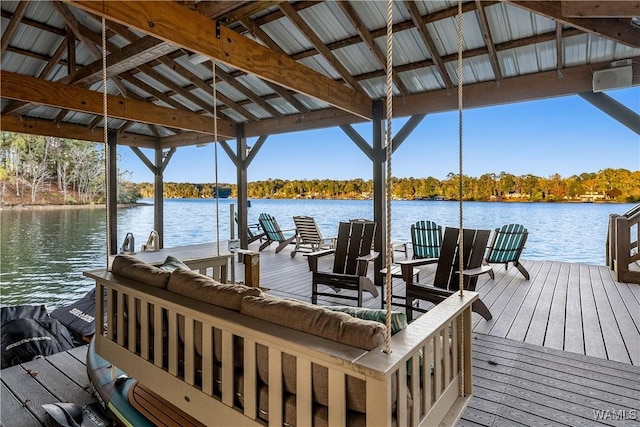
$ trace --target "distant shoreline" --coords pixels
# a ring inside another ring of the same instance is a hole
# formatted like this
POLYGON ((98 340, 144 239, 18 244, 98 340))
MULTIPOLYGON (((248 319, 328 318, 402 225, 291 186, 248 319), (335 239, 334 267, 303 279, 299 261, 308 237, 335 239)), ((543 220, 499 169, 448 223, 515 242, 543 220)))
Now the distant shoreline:
MULTIPOLYGON (((18 205, 0 205, 0 212, 4 210, 54 210, 77 209, 104 209, 106 204, 83 204, 61 205, 50 204, 46 205, 36 204, 32 205, 26 204, 18 205)), ((548 201, 512 200, 469 200, 462 203, 484 202, 497 203, 552 203, 587 204, 591 203, 600 204, 624 204, 629 202, 606 201, 586 202, 578 200, 556 201, 548 201)), ((142 206, 153 206, 151 203, 138 202, 129 204, 118 204, 118 208, 128 208, 142 206)), ((407 199, 400 199, 392 201, 405 201, 428 202, 438 201, 453 202, 457 202, 457 200, 440 200, 418 199, 409 200, 407 199)), ((297 198, 287 199, 282 199, 278 198, 278 200, 310 200, 297 198)), ((363 200, 361 199, 322 199, 325 200, 363 200)), ((169 200, 191 200, 187 198, 172 198, 169 200)), ((272 200, 269 198, 252 198, 252 200, 272 200)), ((213 197, 206 200, 215 200, 213 197)))

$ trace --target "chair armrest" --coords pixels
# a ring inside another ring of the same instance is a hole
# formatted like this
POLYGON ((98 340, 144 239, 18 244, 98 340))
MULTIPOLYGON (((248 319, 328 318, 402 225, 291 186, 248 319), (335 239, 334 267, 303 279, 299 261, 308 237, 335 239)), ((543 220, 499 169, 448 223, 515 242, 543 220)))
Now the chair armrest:
POLYGON ((407 260, 402 260, 396 261, 396 263, 402 266, 402 265, 406 265, 414 267, 417 266, 431 264, 436 263, 438 262, 438 258, 421 258, 417 259, 407 260))
POLYGON ((369 254, 361 256, 357 258, 356 257, 356 261, 367 261, 367 262, 375 260, 379 255, 379 253, 374 251, 373 251, 369 253, 369 254))
POLYGON ((476 277, 486 273, 488 273, 492 271, 492 267, 489 265, 485 265, 483 266, 471 269, 463 270, 463 276, 468 277, 476 277))
POLYGON ((309 267, 309 271, 317 272, 318 258, 335 253, 335 249, 327 249, 323 250, 304 254, 307 258, 309 267))

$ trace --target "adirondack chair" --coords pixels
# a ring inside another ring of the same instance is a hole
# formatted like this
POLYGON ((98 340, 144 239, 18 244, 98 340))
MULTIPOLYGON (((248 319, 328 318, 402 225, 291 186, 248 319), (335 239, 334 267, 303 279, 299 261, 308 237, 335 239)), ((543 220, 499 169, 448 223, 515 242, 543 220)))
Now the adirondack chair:
POLYGON ((324 238, 314 218, 309 216, 293 216, 295 227, 297 232, 295 249, 291 253, 291 257, 294 258, 297 252, 313 252, 325 249, 332 249, 335 241, 335 237, 331 238, 324 238))
POLYGON ((261 244, 258 251, 262 251, 272 243, 279 243, 275 250, 275 254, 281 251, 289 244, 293 243, 296 238, 296 234, 295 229, 288 229, 282 230, 274 216, 267 213, 261 213, 258 219, 260 226, 265 233, 266 241, 261 244), (290 232, 293 231, 293 235, 285 236, 284 232, 290 232))
POLYGON ((413 251, 413 259, 420 259, 431 258, 435 259, 439 258, 442 241, 442 226, 439 225, 432 221, 417 221, 416 223, 411 225, 411 235, 413 251))
MULTIPOLYGON (((517 224, 508 224, 494 230, 493 236, 486 259, 486 263, 501 263, 505 264, 505 270, 508 266, 508 263, 511 262, 519 270, 526 280, 530 279, 529 273, 519 261, 521 253, 524 248, 528 235, 528 231, 523 225, 517 224)), ((494 274, 492 270, 490 274, 493 279, 494 274)))
MULTIPOLYGON (((459 248, 458 244, 459 228, 446 227, 438 260, 433 284, 425 284, 414 282, 413 268, 417 266, 432 263, 432 258, 399 261, 402 271, 402 277, 406 284, 406 312, 408 320, 412 320, 413 311, 427 312, 427 310, 420 308, 416 300, 424 300, 437 305, 451 295, 459 290, 458 272, 459 268, 459 248)), ((491 272, 492 267, 488 265, 483 265, 484 255, 490 235, 490 230, 463 229, 463 265, 464 289, 474 291, 479 275, 491 272)), ((472 304, 472 309, 489 321, 492 317, 490 311, 479 298, 472 304)))
MULTIPOLYGON (((266 234, 262 230, 262 228, 259 223, 254 224, 248 224, 247 229, 248 244, 250 244, 257 240, 261 241, 266 239, 266 234)), ((235 222, 239 225, 238 216, 237 212, 234 212, 235 222)))
POLYGON ((356 301, 358 307, 362 307, 364 291, 370 292, 376 298, 379 294, 377 288, 367 276, 368 264, 377 258, 379 254, 371 251, 372 242, 375 235, 376 223, 371 221, 350 221, 340 223, 334 249, 328 249, 307 254, 310 272, 312 270, 312 303, 316 305, 318 296, 336 297, 349 300, 356 301), (318 271, 318 258, 334 253, 333 270, 328 272, 318 271), (326 285, 333 289, 336 294, 318 291, 318 285, 326 285), (341 289, 355 291, 357 295, 341 293, 337 294, 341 289))

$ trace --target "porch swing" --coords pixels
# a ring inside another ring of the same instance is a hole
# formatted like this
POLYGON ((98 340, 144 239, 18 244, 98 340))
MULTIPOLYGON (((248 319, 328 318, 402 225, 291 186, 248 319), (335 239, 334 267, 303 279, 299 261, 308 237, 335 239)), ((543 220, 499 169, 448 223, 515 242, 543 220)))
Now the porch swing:
MULTIPOLYGON (((207 425, 331 425, 454 425, 471 397, 471 306, 477 298, 477 293, 460 290, 392 336, 392 306, 388 303, 384 324, 358 319, 314 305, 265 295, 258 289, 232 284, 224 285, 190 271, 180 270, 160 274, 150 265, 117 256, 110 269, 87 271, 84 275, 95 280, 97 294, 107 294, 107 302, 96 300, 96 317, 108 320, 96 325, 95 350, 110 365, 132 375, 151 392, 197 423, 207 425), (187 286, 196 286, 200 297, 204 287, 208 293, 206 298, 197 298, 182 291, 187 286)), ((391 229, 390 203, 392 94, 391 90, 393 1, 389 0, 387 10, 387 126, 386 131, 387 175, 387 236, 391 229)), ((462 4, 458 2, 459 70, 461 66, 461 28, 462 4)), ((105 368, 106 375, 125 400, 114 373, 105 368)), ((386 239, 387 269, 390 265, 392 246, 390 240, 386 239)), ((388 281, 386 300, 391 301, 393 291, 388 281)), ((105 129, 107 116, 105 101, 105 129)))

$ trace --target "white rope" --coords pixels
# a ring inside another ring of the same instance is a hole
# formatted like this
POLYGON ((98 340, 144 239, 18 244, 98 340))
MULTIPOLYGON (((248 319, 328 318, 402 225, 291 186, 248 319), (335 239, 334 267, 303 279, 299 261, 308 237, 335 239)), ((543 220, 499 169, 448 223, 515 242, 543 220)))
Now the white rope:
MULTIPOLYGON (((462 298, 464 294, 464 278, 462 273, 464 265, 463 224, 463 204, 462 200, 463 192, 462 188, 463 180, 463 80, 463 65, 462 58, 463 48, 462 25, 462 0, 458 0, 457 28, 458 32, 458 51, 457 66, 458 78, 458 114, 459 136, 459 222, 459 272, 458 276, 459 280, 459 293, 462 298)), ((459 355, 460 371, 459 382, 460 396, 465 397, 465 367, 464 358, 465 354, 464 343, 465 312, 463 311, 457 324, 459 333, 459 355)))
POLYGON ((220 256, 220 232, 219 209, 218 172, 218 132, 217 109, 216 73, 216 68, 215 61, 212 60, 212 88, 213 104, 214 126, 214 153, 215 175, 215 187, 214 191, 216 207, 216 229, 217 255, 220 256))
POLYGON ((108 176, 110 168, 110 163, 108 149, 108 122, 107 71, 106 48, 106 21, 104 17, 101 18, 101 28, 102 32, 101 36, 102 62, 103 106, 103 142, 104 164, 105 169, 104 173, 105 183, 105 195, 106 199, 105 204, 106 243, 106 256, 107 268, 109 265, 109 259, 111 252, 111 232, 109 224, 110 200, 108 188, 108 176))
POLYGON ((391 212, 392 184, 391 180, 392 176, 391 162, 392 152, 392 120, 393 88, 392 83, 393 63, 392 59, 393 47, 393 0, 388 0, 387 5, 387 48, 386 71, 386 130, 385 134, 386 160, 385 199, 386 197, 386 248, 385 265, 386 271, 385 280, 386 294, 385 298, 386 304, 386 313, 385 322, 386 326, 385 343, 385 353, 391 354, 391 321, 392 283, 391 264, 392 254, 391 229, 391 212))

